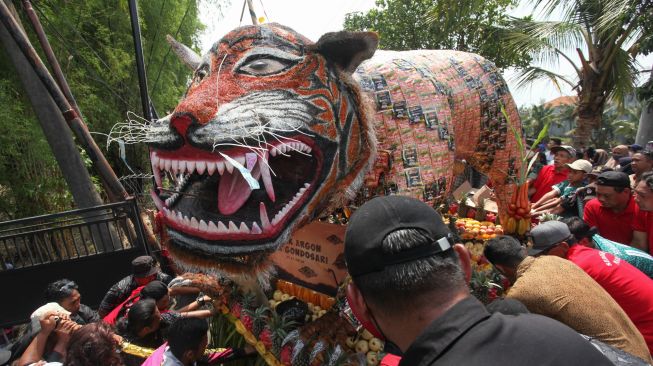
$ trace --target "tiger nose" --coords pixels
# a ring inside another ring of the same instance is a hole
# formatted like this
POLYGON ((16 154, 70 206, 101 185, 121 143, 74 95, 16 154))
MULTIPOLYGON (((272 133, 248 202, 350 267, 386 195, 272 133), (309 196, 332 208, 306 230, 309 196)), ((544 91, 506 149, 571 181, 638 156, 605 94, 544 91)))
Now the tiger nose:
POLYGON ((179 115, 171 118, 170 127, 177 131, 185 140, 188 127, 192 124, 192 119, 187 115, 179 115))

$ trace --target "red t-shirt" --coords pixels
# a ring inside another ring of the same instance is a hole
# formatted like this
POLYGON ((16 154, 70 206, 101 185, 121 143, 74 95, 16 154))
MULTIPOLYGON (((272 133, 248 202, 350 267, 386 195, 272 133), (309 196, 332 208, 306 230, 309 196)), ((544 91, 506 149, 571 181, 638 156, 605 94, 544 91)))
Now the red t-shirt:
POLYGON ((649 253, 653 254, 653 212, 645 211, 640 210, 635 218, 633 222, 633 230, 647 233, 648 249, 649 253))
POLYGON ((600 235, 605 238, 623 244, 630 245, 633 238, 633 229, 639 210, 637 205, 631 197, 626 209, 620 213, 616 213, 612 210, 603 207, 597 198, 588 201, 584 208, 584 215, 583 220, 591 227, 597 227, 600 235))
POLYGON ((532 186, 536 189, 535 193, 531 197, 531 202, 536 202, 547 193, 552 190, 552 186, 561 182, 567 179, 568 174, 568 170, 564 168, 561 172, 557 172, 554 165, 547 165, 542 168, 539 173, 532 186))
POLYGON ((567 253, 567 259, 578 266, 603 287, 622 308, 642 334, 648 346, 650 352, 653 352, 653 280, 636 268, 623 260, 608 253, 580 245, 573 245, 567 253))

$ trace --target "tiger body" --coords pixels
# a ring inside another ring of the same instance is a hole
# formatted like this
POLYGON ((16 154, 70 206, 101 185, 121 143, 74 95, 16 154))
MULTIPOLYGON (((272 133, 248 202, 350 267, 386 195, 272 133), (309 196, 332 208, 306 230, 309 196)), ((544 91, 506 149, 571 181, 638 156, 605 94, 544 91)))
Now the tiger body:
POLYGON ((507 204, 508 187, 505 182, 514 171, 515 137, 510 128, 520 131, 517 110, 497 69, 479 56, 451 51, 382 52, 365 62, 374 53, 378 39, 371 33, 338 33, 325 35, 316 44, 284 26, 272 24, 237 28, 221 39, 203 59, 189 54, 189 50, 177 45, 179 54, 196 72, 187 93, 172 114, 154 123, 148 134, 152 164, 158 189, 152 194, 170 234, 168 247, 180 266, 190 270, 227 272, 233 274, 264 272, 269 266, 268 255, 286 242, 295 230, 316 217, 351 200, 364 184, 364 198, 383 193, 407 194, 429 201, 444 197, 451 187, 454 161, 464 159, 489 177, 495 185, 500 206, 507 204), (511 118, 504 119, 499 109, 502 104, 511 118))

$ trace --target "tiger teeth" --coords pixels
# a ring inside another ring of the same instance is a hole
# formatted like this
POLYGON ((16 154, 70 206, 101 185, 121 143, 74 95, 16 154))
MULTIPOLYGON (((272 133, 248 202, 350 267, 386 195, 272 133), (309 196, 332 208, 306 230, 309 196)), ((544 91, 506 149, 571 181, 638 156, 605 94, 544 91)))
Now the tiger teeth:
MULTIPOLYGON (((236 222, 232 221, 224 222, 219 220, 215 222, 196 218, 192 216, 186 216, 177 211, 171 210, 164 206, 160 208, 164 213, 167 219, 186 230, 191 230, 214 235, 237 234, 245 234, 258 235, 269 231, 284 220, 288 214, 299 202, 310 187, 310 183, 306 183, 281 210, 280 209, 271 221, 269 220, 267 210, 265 203, 260 202, 259 206, 260 216, 260 226, 258 222, 252 222, 251 227, 245 222, 236 222)), ((178 193, 166 200, 166 204, 170 201, 175 200, 178 193)))
POLYGON ((263 232, 255 221, 252 224, 251 230, 246 222, 236 223, 230 220, 227 225, 221 221, 206 221, 192 217, 185 216, 180 212, 168 209, 167 207, 162 207, 162 210, 166 218, 186 230, 191 230, 212 234, 260 234, 263 232))
MULTIPOLYGON (((183 193, 174 193, 164 200, 154 201, 157 207, 174 226, 189 231, 210 234, 212 237, 237 234, 242 235, 258 235, 271 232, 277 226, 286 220, 289 214, 295 211, 310 187, 310 183, 305 183, 273 216, 268 214, 265 204, 261 201, 259 221, 247 222, 224 220, 211 221, 190 216, 186 216, 180 212, 168 209, 183 197, 183 193)), ((179 192, 193 173, 213 175, 217 173, 221 175, 234 173, 235 164, 226 159, 218 157, 214 160, 193 160, 171 159, 160 156, 158 151, 152 151, 150 157, 155 181, 158 189, 163 186, 162 182, 163 178, 172 179, 179 192), (172 173, 164 176, 164 172, 172 173)), ((269 165, 269 159, 280 154, 284 156, 293 153, 311 154, 312 148, 300 141, 288 141, 279 144, 261 153, 234 154, 228 156, 243 167, 251 171, 257 180, 261 178, 268 197, 273 203, 277 201, 272 179, 273 172, 269 165)))
MULTIPOLYGON (((158 186, 161 186, 161 171, 167 171, 173 173, 173 175, 184 174, 190 175, 196 172, 201 175, 206 172, 211 176, 217 171, 220 175, 224 174, 225 170, 232 175, 235 166, 228 161, 218 157, 214 160, 183 160, 163 158, 153 151, 150 156, 153 169, 155 172, 155 179, 158 186)), ((294 141, 290 142, 285 142, 269 149, 269 151, 264 151, 264 159, 267 163, 268 156, 276 157, 278 154, 285 155, 295 152, 310 154, 312 150, 309 146, 302 142, 294 141)), ((243 166, 246 166, 247 160, 245 154, 229 156, 243 166)), ((268 191, 271 200, 274 201, 274 194, 268 191)))

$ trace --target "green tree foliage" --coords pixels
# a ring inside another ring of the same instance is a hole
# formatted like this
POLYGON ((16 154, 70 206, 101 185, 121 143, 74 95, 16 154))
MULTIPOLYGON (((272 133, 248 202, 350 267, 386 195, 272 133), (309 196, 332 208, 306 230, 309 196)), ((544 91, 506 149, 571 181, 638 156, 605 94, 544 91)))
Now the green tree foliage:
POLYGON ((555 110, 543 104, 541 105, 534 105, 529 108, 524 108, 520 109, 520 116, 522 120, 523 127, 527 137, 535 138, 544 127, 547 124, 551 124, 555 119, 555 110))
MULTIPOLYGON (((86 0, 73 2, 66 0, 41 0, 33 3, 78 103, 87 124, 101 148, 106 149, 105 136, 114 124, 126 120, 128 110, 142 116, 128 6, 127 1, 86 0)), ((0 172, 0 220, 69 209, 72 203, 54 160, 20 84, 6 55, 2 52, 0 58, 0 151, 3 157, 0 172)), ((138 2, 143 46, 151 98, 160 115, 171 111, 185 90, 190 73, 174 56, 165 40, 165 35, 170 34, 180 41, 196 49, 198 45, 198 35, 204 27, 198 19, 199 0, 150 0, 138 2)), ((148 172, 148 155, 144 146, 127 146, 127 159, 130 165, 136 172, 148 172)), ((120 158, 117 146, 113 144, 106 155, 118 176, 132 174, 120 158)), ((20 4, 15 3, 32 43, 39 49, 38 44, 20 4)))
POLYGON ((496 63, 501 68, 512 66, 527 66, 531 57, 525 53, 509 52, 502 48, 501 41, 491 37, 492 27, 507 25, 507 9, 518 1, 511 0, 377 0, 375 8, 365 13, 353 13, 346 16, 344 26, 346 30, 359 31, 367 30, 378 32, 380 37, 380 48, 388 50, 435 49, 451 49, 477 53, 496 63))
POLYGON ((575 70, 575 78, 568 78, 556 72, 557 70, 532 65, 522 69, 520 84, 524 85, 539 79, 547 79, 555 83, 564 82, 576 90, 579 98, 576 111, 578 125, 575 131, 575 139, 580 146, 586 142, 594 130, 601 128, 602 116, 607 102, 612 98, 622 105, 625 96, 633 92, 638 72, 634 58, 646 48, 650 34, 645 34, 645 22, 650 21, 653 2, 647 0, 643 2, 628 0, 575 0, 571 1, 551 0, 533 0, 536 9, 548 17, 555 11, 562 12, 563 20, 534 21, 529 18, 513 20, 510 26, 498 31, 496 37, 504 42, 505 49, 511 52, 521 52, 530 54, 534 60, 555 67, 559 58, 570 64, 575 70))

